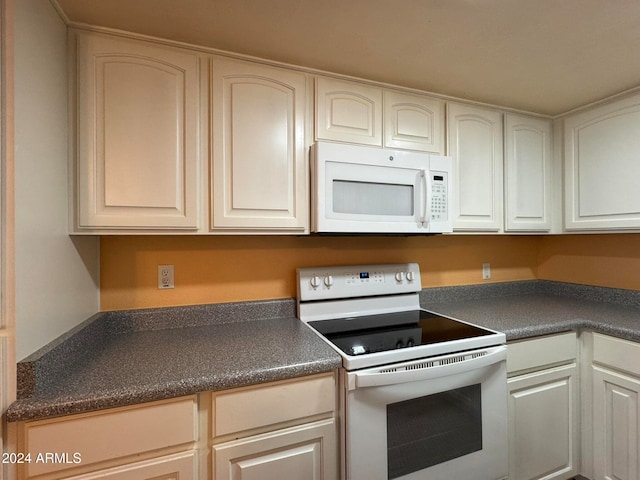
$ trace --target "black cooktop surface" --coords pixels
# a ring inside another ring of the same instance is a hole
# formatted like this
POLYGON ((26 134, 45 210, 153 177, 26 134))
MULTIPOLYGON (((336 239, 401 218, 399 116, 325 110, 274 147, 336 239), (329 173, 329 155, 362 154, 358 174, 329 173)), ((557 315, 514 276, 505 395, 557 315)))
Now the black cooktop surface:
POLYGON ((413 311, 316 321, 309 322, 309 325, 315 329, 345 353, 349 355, 359 355, 417 346, 465 339, 490 335, 494 333, 488 330, 456 320, 441 316, 422 310, 413 311))

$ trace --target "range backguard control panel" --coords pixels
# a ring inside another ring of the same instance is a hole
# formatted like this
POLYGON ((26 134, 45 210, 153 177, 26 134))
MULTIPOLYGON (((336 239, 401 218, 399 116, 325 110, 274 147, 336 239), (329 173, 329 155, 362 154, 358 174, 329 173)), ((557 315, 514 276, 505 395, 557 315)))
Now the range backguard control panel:
POLYGON ((417 292, 421 291, 421 283, 419 265, 415 263, 405 264, 365 265, 301 268, 297 270, 297 277, 298 299, 303 301, 332 299, 379 295, 388 295, 417 292))

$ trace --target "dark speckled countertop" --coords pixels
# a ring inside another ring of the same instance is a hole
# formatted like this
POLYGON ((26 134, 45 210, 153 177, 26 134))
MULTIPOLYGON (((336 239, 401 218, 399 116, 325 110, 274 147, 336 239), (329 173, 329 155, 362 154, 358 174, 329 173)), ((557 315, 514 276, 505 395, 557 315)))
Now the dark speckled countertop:
MULTIPOLYGON (((27 420, 127 405, 213 390, 218 390, 330 371, 341 366, 340 356, 295 318, 295 301, 282 300, 100 313, 18 364, 18 399, 7 411, 7 421, 27 420)), ((526 281, 495 284, 423 289, 420 298, 422 308, 504 332, 508 341, 572 330, 590 330, 640 342, 640 292, 543 281, 526 281)))
POLYGON ((545 281, 529 281, 473 286, 426 289, 421 293, 421 304, 425 309, 473 323, 505 333, 508 341, 521 339, 573 330, 590 330, 634 341, 640 342, 640 292, 545 281))
POLYGON ((19 363, 18 370, 19 399, 7 410, 7 421, 35 419, 157 400, 212 390, 218 390, 330 371, 341 366, 341 357, 295 317, 295 303, 291 300, 256 302, 99 314, 56 342, 19 363), (232 321, 259 314, 268 316, 257 320, 232 321))

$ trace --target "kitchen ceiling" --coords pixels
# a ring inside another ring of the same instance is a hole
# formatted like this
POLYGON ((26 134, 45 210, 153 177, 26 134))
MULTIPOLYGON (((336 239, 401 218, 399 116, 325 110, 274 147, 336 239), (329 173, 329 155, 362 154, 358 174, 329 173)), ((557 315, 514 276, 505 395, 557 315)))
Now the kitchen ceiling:
POLYGON ((555 115, 640 85, 640 1, 634 0, 54 0, 70 21, 121 29, 323 70, 544 114, 555 115))

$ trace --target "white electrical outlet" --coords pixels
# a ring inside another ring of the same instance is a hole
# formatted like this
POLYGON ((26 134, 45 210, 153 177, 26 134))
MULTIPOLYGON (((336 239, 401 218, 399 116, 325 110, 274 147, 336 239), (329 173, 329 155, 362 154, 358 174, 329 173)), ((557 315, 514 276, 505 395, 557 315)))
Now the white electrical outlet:
POLYGON ((486 280, 491 278, 491 270, 490 263, 483 263, 482 266, 482 278, 486 280))
POLYGON ((174 265, 158 265, 158 289, 169 289, 174 288, 174 265))

